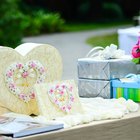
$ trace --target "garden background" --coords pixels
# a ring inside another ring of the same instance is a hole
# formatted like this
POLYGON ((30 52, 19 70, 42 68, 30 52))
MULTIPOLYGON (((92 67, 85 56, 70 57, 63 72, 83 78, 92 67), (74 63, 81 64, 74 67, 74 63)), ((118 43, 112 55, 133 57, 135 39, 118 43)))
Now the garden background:
POLYGON ((127 0, 72 0, 68 1, 64 0, 23 0, 25 1, 19 0, 1 0, 0 3, 0 46, 9 46, 14 48, 21 43, 23 37, 40 35, 41 34, 45 34, 57 32, 65 32, 86 30, 97 29, 107 27, 111 27, 119 25, 128 24, 134 25, 133 17, 139 14, 140 9, 139 4, 140 6, 140 1, 136 0, 137 1, 127 0))

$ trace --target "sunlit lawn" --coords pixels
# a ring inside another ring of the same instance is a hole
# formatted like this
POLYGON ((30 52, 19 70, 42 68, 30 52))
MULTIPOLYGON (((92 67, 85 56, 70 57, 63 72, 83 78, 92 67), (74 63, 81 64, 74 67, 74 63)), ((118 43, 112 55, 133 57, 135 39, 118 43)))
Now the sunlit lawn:
POLYGON ((116 33, 113 34, 105 35, 93 37, 88 38, 86 41, 87 43, 93 47, 100 46, 105 47, 111 44, 112 43, 118 45, 118 34, 116 33))

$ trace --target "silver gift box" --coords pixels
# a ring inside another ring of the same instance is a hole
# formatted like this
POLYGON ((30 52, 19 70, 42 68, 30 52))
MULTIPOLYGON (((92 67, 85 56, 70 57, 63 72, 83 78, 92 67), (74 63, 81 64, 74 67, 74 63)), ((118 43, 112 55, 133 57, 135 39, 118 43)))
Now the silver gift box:
POLYGON ((135 64, 129 60, 119 59, 103 60, 94 60, 91 58, 80 58, 82 59, 78 59, 78 76, 79 78, 92 79, 99 79, 108 80, 118 78, 122 78, 128 74, 132 73, 137 74, 137 71, 136 64, 135 64))
POLYGON ((110 81, 100 80, 94 80, 82 79, 78 79, 78 88, 79 96, 82 97, 100 97, 107 98, 111 98, 111 94, 110 81))

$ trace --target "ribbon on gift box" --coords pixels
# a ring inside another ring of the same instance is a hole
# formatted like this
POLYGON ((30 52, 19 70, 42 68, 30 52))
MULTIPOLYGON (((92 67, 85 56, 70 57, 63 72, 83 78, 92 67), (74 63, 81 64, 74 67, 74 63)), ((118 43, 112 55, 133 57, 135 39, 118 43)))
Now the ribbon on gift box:
POLYGON ((134 81, 136 82, 140 82, 140 74, 135 75, 137 74, 129 74, 125 76, 125 78, 129 78, 134 81))
POLYGON ((140 74, 133 74, 131 73, 127 75, 123 78, 119 80, 122 82, 135 82, 140 83, 140 74))
POLYGON ((102 60, 117 59, 129 59, 132 57, 129 55, 125 55, 125 51, 120 49, 116 49, 118 48, 117 45, 111 44, 111 45, 104 48, 100 46, 96 47, 89 51, 87 55, 86 56, 86 57, 91 58, 102 60))

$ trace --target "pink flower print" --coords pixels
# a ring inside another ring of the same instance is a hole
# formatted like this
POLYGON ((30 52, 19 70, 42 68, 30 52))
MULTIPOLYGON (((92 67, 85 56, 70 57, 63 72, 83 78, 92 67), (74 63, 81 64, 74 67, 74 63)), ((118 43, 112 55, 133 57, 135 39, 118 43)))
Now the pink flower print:
POLYGON ((6 75, 9 77, 12 77, 13 73, 12 71, 8 71, 6 75))
POLYGON ((25 78, 29 75, 27 71, 26 71, 22 73, 22 77, 25 78))
POLYGON ((52 94, 54 92, 53 88, 52 90, 51 88, 49 92, 52 94))
POLYGON ((19 93, 19 97, 21 100, 25 100, 26 96, 25 94, 21 93, 20 95, 19 93))
POLYGON ((15 66, 19 69, 20 69, 24 66, 20 63, 19 63, 15 66))
POLYGON ((73 96, 69 99, 73 102, 74 102, 74 98, 73 96))
POLYGON ((73 88, 72 86, 68 89, 72 92, 73 88))
POLYGON ((69 109, 67 110, 71 110, 71 106, 66 107, 69 109))
POLYGON ((55 104, 58 104, 58 100, 56 99, 54 100, 55 104))
POLYGON ((35 98, 35 93, 33 91, 30 95, 30 98, 33 99, 35 98))
POLYGON ((67 110, 66 109, 66 107, 64 106, 60 109, 63 111, 67 110))
POLYGON ((56 89, 60 88, 59 87, 59 85, 56 85, 56 89))
POLYGON ((66 86, 64 85, 62 85, 63 90, 66 86))
POLYGON ((31 68, 35 68, 36 66, 37 65, 33 62, 31 62, 30 66, 31 68))
POLYGON ((14 83, 10 83, 9 87, 13 89, 15 89, 16 85, 14 83))
POLYGON ((61 96, 62 95, 64 94, 64 91, 61 91, 59 92, 61 96))
POLYGON ((46 70, 42 67, 40 67, 40 73, 44 73, 45 71, 46 70))

